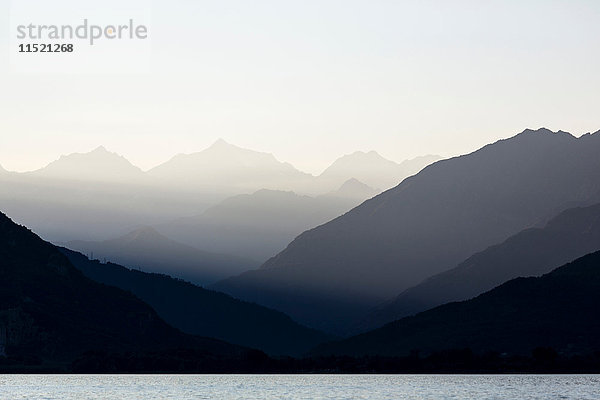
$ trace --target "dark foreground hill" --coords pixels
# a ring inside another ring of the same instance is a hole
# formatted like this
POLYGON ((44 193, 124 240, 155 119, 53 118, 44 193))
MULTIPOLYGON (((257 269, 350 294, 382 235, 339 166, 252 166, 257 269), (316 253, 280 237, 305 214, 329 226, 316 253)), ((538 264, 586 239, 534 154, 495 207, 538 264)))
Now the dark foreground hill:
POLYGON ((455 268, 427 279, 418 285, 407 290, 391 301, 378 308, 356 326, 357 333, 377 328, 387 323, 449 302, 466 300, 485 292, 507 281, 518 277, 539 276, 577 258, 600 249, 600 204, 588 207, 579 207, 567 210, 561 213, 542 228, 530 228, 515 235, 500 244, 491 247, 470 257, 455 268))
POLYGON ((168 323, 186 333, 219 339, 236 344, 259 349, 273 355, 302 355, 315 346, 332 338, 323 333, 297 324, 285 314, 254 304, 235 299, 225 294, 204 289, 187 282, 164 275, 131 270, 116 264, 102 264, 97 261, 91 261, 84 255, 64 248, 60 249, 83 274, 95 281, 120 288, 132 293, 151 306, 168 323))
POLYGON ((395 187, 363 203, 346 214, 300 235, 283 251, 265 263, 260 269, 217 283, 215 289, 249 301, 253 301, 285 312, 301 323, 320 329, 346 334, 349 324, 378 304, 391 298, 431 276, 452 268, 470 256, 504 240, 521 231, 548 220, 567 208, 590 205, 600 202, 600 132, 577 138, 567 133, 541 129, 537 131, 527 130, 509 139, 496 142, 470 154, 434 163, 395 187))
POLYGON ((5 368, 22 364, 37 364, 41 367, 63 365, 66 369, 73 360, 90 351, 118 352, 130 352, 167 351, 171 349, 192 349, 203 356, 196 359, 200 364, 208 358, 218 360, 230 359, 234 360, 244 356, 249 350, 220 341, 186 335, 166 324, 152 308, 126 291, 94 282, 86 277, 54 246, 44 241, 24 227, 17 225, 0 212, 0 349, 3 355, 0 367, 5 368))
POLYGON ((392 356, 405 356, 413 352, 428 354, 445 350, 469 348, 476 353, 491 352, 502 354, 529 354, 535 348, 551 349, 562 355, 592 354, 600 349, 600 252, 595 252, 563 266, 541 277, 517 278, 471 300, 443 305, 431 310, 389 324, 373 331, 344 340, 319 346, 313 353, 323 355, 345 355, 358 356, 369 355, 392 356))

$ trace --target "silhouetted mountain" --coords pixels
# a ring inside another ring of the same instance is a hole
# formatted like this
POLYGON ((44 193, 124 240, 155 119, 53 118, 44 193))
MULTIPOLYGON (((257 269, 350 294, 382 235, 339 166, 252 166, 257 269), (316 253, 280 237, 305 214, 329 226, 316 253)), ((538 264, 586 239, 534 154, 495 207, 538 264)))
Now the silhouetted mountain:
POLYGON ((472 256, 452 269, 427 279, 418 285, 407 290, 372 313, 356 327, 359 332, 376 328, 394 320, 450 302, 469 299, 487 291, 511 279, 519 277, 538 276, 548 272, 569 261, 600 249, 600 204, 589 207, 569 209, 551 220, 544 228, 530 228, 511 237, 501 244, 493 246, 472 256))
POLYGON ((257 262, 237 257, 205 252, 193 247, 173 241, 157 232, 154 228, 144 227, 118 238, 99 242, 71 241, 64 245, 70 249, 82 252, 89 255, 93 254, 94 258, 101 260, 106 260, 150 272, 162 273, 181 278, 203 286, 243 272, 257 266, 257 262))
POLYGON ((199 248, 209 248, 214 251, 264 261, 281 250, 300 233, 311 227, 322 224, 346 212, 364 199, 339 196, 320 196, 315 198, 286 191, 260 190, 254 193, 235 196, 227 199, 198 216, 178 219, 170 223, 157 226, 159 231, 174 239, 199 248))
POLYGON ((68 363, 81 354, 91 350, 114 351, 138 351, 161 350, 173 348, 196 348, 215 357, 225 355, 232 356, 242 352, 242 348, 216 340, 198 338, 184 334, 168 325, 145 303, 125 291, 93 282, 76 269, 57 248, 41 239, 25 228, 15 224, 0 212, 0 324, 3 328, 2 344, 6 344, 6 355, 12 360, 24 359, 47 363, 68 363))
POLYGON ((369 200, 333 221, 301 234, 282 252, 265 263, 260 269, 217 283, 215 289, 286 312, 301 323, 317 328, 340 333, 351 320, 367 313, 370 309, 430 276, 451 268, 475 253, 503 241, 522 230, 547 220, 562 210, 579 205, 588 205, 600 201, 600 133, 585 135, 578 139, 565 132, 554 133, 546 129, 535 131, 527 130, 513 138, 496 142, 470 154, 434 163, 395 187, 369 200))
POLYGON ((384 158, 374 151, 366 152, 357 151, 357 152, 344 156, 338 159, 319 176, 317 180, 320 185, 325 185, 329 187, 334 187, 339 186, 350 179, 354 178, 371 187, 377 188, 381 191, 395 186, 407 177, 415 174, 428 165, 441 159, 441 157, 432 155, 418 157, 413 159, 404 161, 399 164, 384 158))
POLYGON ((595 252, 557 269, 541 277, 517 278, 471 300, 447 304, 389 324, 379 329, 338 342, 325 344, 317 348, 315 354, 403 356, 415 350, 425 354, 440 350, 469 348, 476 352, 493 352, 513 354, 528 354, 533 349, 542 347, 554 349, 560 353, 569 354, 588 354, 600 350, 600 252, 595 252))
POLYGON ((148 171, 149 176, 161 179, 172 184, 183 184, 193 186, 235 187, 239 189, 253 191, 265 188, 269 189, 290 190, 310 182, 313 177, 294 168, 291 164, 280 162, 271 154, 244 149, 227 143, 221 138, 204 151, 191 154, 178 154, 170 160, 148 171))
POLYGON ((220 339, 228 342, 259 349, 274 355, 301 355, 318 344, 331 338, 320 332, 301 326, 282 313, 254 304, 235 299, 225 294, 204 289, 195 285, 160 274, 151 274, 129 269, 112 263, 102 264, 97 261, 92 261, 82 254, 64 248, 60 250, 68 257, 70 261, 88 277, 98 282, 117 287, 131 292, 148 304, 168 323, 186 333, 220 339))
POLYGON ((122 182, 137 179, 142 179, 145 175, 140 169, 118 154, 107 151, 104 147, 101 146, 90 152, 86 153, 75 153, 63 156, 41 169, 28 173, 34 176, 41 177, 89 182, 99 181, 112 182, 122 182))

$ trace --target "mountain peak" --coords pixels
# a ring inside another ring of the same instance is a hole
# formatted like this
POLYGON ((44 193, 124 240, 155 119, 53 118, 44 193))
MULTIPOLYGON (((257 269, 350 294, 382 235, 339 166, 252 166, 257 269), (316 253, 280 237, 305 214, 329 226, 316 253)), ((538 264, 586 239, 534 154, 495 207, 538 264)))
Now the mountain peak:
POLYGON ((339 191, 349 190, 364 189, 375 190, 372 188, 355 178, 351 178, 349 179, 343 183, 339 189, 339 191))
POLYGON ((218 138, 213 144, 212 146, 226 145, 230 145, 229 143, 222 138, 218 138))
POLYGON ((110 153, 103 145, 101 145, 99 146, 90 152, 91 153, 107 153, 112 154, 114 153, 110 153))
POLYGON ((149 171, 149 175, 162 179, 167 179, 173 184, 181 184, 188 185, 192 178, 195 185, 205 185, 236 188, 250 189, 254 191, 263 188, 290 190, 296 185, 304 184, 311 176, 296 169, 292 165, 278 161, 272 154, 243 148, 228 143, 220 138, 209 147, 201 151, 187 154, 179 154, 168 161, 155 167, 149 171))
POLYGON ((339 196, 351 198, 355 198, 363 200, 374 196, 379 193, 379 190, 375 189, 355 178, 350 178, 341 185, 338 190, 330 193, 335 196, 339 196))
POLYGON ((377 152, 375 150, 367 151, 356 151, 350 154, 347 154, 339 158, 336 162, 343 160, 348 160, 352 159, 357 160, 384 160, 388 161, 377 152))
POLYGON ((411 160, 406 160, 399 164, 385 158, 376 151, 372 150, 367 152, 359 151, 345 155, 339 158, 318 177, 323 182, 328 182, 331 188, 338 188, 350 179, 354 178, 361 183, 366 185, 371 188, 383 189, 384 190, 393 187, 407 177, 415 174, 428 165, 440 159, 440 157, 434 156, 428 156, 418 157, 411 160))
POLYGON ((234 148, 238 148, 238 147, 231 144, 221 138, 218 138, 210 147, 209 145, 208 149, 223 149, 234 148))
POLYGON ((103 181, 121 181, 126 178, 137 178, 143 173, 139 168, 133 165, 126 159, 122 156, 116 153, 110 152, 102 145, 89 152, 85 153, 74 153, 66 155, 62 155, 58 160, 52 162, 43 168, 33 172, 34 174, 63 179, 103 181))
POLYGON ((516 136, 525 135, 530 135, 534 134, 541 135, 549 135, 564 136, 575 137, 570 133, 565 131, 559 130, 555 132, 547 128, 543 127, 540 128, 536 130, 530 129, 529 128, 524 130, 521 134, 516 136))

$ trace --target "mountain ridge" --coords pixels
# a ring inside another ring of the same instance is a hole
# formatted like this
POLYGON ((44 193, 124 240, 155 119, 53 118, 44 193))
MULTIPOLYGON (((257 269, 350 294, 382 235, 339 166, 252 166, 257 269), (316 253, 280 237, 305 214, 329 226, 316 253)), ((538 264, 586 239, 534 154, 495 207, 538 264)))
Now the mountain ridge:
POLYGON ((146 226, 119 237, 99 242, 81 241, 72 241, 63 244, 68 248, 88 254, 92 253, 99 259, 106 259, 117 263, 149 272, 162 273, 181 278, 202 285, 206 285, 252 268, 258 264, 254 261, 230 255, 207 252, 173 240, 161 234, 154 227, 146 226))
POLYGON ((340 334, 349 327, 345 324, 382 302, 428 277, 451 268, 469 256, 555 215, 564 209, 600 201, 600 135, 596 134, 576 138, 569 134, 542 130, 526 130, 511 138, 503 139, 466 155, 439 161, 426 167, 417 174, 327 223, 302 233, 281 252, 257 269, 215 284, 214 288, 237 297, 280 309, 306 325, 340 334), (326 315, 335 311, 340 317, 335 324, 326 315))
POLYGON ((186 335, 166 324, 151 307, 131 294, 120 289, 97 283, 87 278, 77 269, 51 244, 44 241, 28 229, 15 223, 4 214, 0 213, 0 322, 6 335, 3 339, 9 363, 25 359, 33 360, 35 364, 67 367, 76 358, 89 351, 142 351, 190 348, 201 350, 216 357, 245 353, 244 348, 216 340, 186 335))
POLYGON ((96 260, 90 260, 82 254, 62 247, 60 250, 84 275, 93 280, 107 285, 114 286, 132 293, 148 304, 168 323, 185 333, 205 337, 211 337, 241 346, 259 349, 273 355, 299 356, 321 342, 330 339, 328 335, 299 325, 288 316, 278 311, 235 299, 225 294, 208 290, 190 283, 162 274, 144 272, 127 268, 113 263, 101 263, 96 260))
POLYGON ((540 277, 516 278, 470 300, 442 305, 430 310, 388 324, 381 328, 340 341, 318 346, 311 354, 327 356, 331 355, 364 356, 368 355, 391 356, 406 356, 413 352, 424 354, 446 350, 469 349, 477 353, 516 355, 528 354, 536 348, 549 348, 559 354, 580 355, 592 354, 600 349, 600 344, 597 339, 600 334, 599 312, 597 305, 600 300, 600 251, 587 255, 562 266, 540 277))
POLYGON ((100 146, 89 152, 85 153, 73 153, 61 156, 44 167, 24 174, 39 177, 80 180, 121 181, 131 179, 140 179, 144 176, 144 172, 139 168, 135 166, 124 157, 114 152, 109 152, 104 146, 100 146))
POLYGON ((298 194, 292 191, 262 189, 250 194, 242 194, 230 197, 209 208, 199 215, 181 218, 156 227, 159 231, 174 239, 199 248, 204 247, 223 253, 244 257, 260 261, 256 266, 283 249, 287 244, 303 231, 311 227, 322 224, 351 209, 364 199, 364 193, 353 196, 337 196, 333 193, 315 197, 298 194))
POLYGON ((397 163, 383 157, 375 151, 364 152, 362 151, 357 151, 353 153, 345 155, 337 159, 319 175, 316 178, 319 185, 326 186, 339 186, 348 180, 354 178, 367 185, 376 189, 385 190, 398 184, 405 178, 414 174, 426 166, 442 159, 438 156, 430 155, 417 157, 397 163))
POLYGON ((474 297, 499 285, 508 280, 519 277, 538 276, 581 256, 600 249, 600 204, 587 207, 579 207, 566 210, 550 220, 544 227, 527 229, 512 236, 505 241, 490 247, 471 256, 454 268, 428 278, 419 284, 408 289, 392 300, 379 307, 357 325, 357 332, 373 329, 388 322, 450 302, 465 300, 474 297))

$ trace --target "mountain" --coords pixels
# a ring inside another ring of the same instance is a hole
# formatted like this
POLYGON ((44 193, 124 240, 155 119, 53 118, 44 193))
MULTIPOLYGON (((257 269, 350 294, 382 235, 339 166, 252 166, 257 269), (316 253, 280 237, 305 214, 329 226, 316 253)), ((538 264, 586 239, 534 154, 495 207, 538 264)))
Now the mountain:
POLYGON ((222 197, 213 193, 202 193, 176 188, 160 186, 123 157, 100 147, 91 152, 83 154, 77 153, 63 156, 46 167, 33 172, 0 174, 0 202, 4 211, 16 221, 33 229, 44 238, 57 243, 75 239, 95 240, 122 235, 138 226, 160 223, 185 215, 197 214, 222 197))
POLYGON ((214 253, 205 252, 191 246, 179 243, 164 236, 151 227, 143 227, 118 238, 99 242, 81 241, 72 241, 65 244, 67 248, 91 255, 100 260, 106 260, 150 272, 163 273, 190 281, 202 285, 213 283, 221 279, 244 272, 256 266, 257 262, 241 258, 214 253))
POLYGON ((143 179, 144 173, 123 157, 115 153, 110 152, 101 146, 90 152, 86 153, 74 153, 69 155, 65 155, 41 169, 29 173, 30 175, 39 177, 90 182, 98 181, 113 182, 121 182, 139 179, 143 179))
POLYGON ((561 354, 589 354, 600 350, 600 310, 598 306, 600 299, 600 251, 578 259, 541 277, 517 278, 471 300, 443 305, 431 310, 389 324, 376 330, 341 341, 322 345, 314 353, 322 355, 376 355, 395 356, 408 355, 412 350, 426 354, 436 351, 469 348, 477 353, 490 352, 513 354, 529 354, 534 348, 552 348, 561 354))
POLYGON ((94 282, 86 277, 54 246, 44 241, 27 229, 14 223, 0 212, 0 324, 5 353, 8 358, 2 364, 23 362, 51 366, 66 366, 77 357, 88 351, 127 352, 189 348, 201 350, 216 357, 241 353, 243 349, 217 340, 199 338, 184 334, 166 324, 153 309, 128 292, 94 282))
POLYGON ((162 233, 174 239, 199 248, 209 248, 213 251, 249 258, 263 262, 281 250, 298 235, 305 230, 324 223, 346 212, 365 199, 357 195, 355 197, 330 195, 314 197, 299 195, 290 191, 279 191, 263 189, 253 193, 233 196, 210 208, 200 215, 192 217, 181 218, 166 224, 158 225, 157 229, 162 233))
POLYGON ((374 151, 366 152, 357 151, 357 152, 344 156, 338 159, 320 175, 316 178, 320 185, 331 187, 336 187, 353 178, 371 187, 385 190, 398 184, 407 177, 415 174, 428 165, 441 159, 441 157, 432 155, 418 157, 413 159, 404 161, 399 164, 384 158, 374 151))
MULTIPOLYGON (((318 178, 297 170, 289 164, 277 161, 272 155, 239 148, 219 140, 210 148, 198 153, 176 156, 170 161, 147 172, 143 172, 122 157, 101 147, 89 153, 65 155, 41 169, 26 173, 0 173, 0 205, 16 221, 29 227, 45 239, 56 243, 74 240, 98 241, 123 235, 140 226, 154 226, 185 217, 198 216, 211 207, 230 197, 263 189, 289 190, 314 196, 337 190, 344 181, 332 185, 318 186, 318 178)), ((266 242, 258 257, 263 261, 279 251, 298 234, 312 226, 306 225, 276 246, 266 242)), ((185 241, 180 234, 175 240, 193 245, 205 250, 229 253, 224 249, 211 249, 194 240, 185 241)), ((256 257, 252 252, 243 251, 237 254, 256 257)), ((357 197, 351 200, 364 200, 357 197)))
POLYGON ((313 177, 294 168, 291 164, 280 162, 271 154, 244 149, 230 144, 220 139, 210 147, 200 152, 189 154, 178 154, 170 160, 148 171, 149 176, 160 179, 164 182, 175 185, 196 186, 227 187, 245 191, 252 191, 264 189, 293 190, 299 185, 307 185, 313 177))
POLYGON ((600 249, 600 203, 593 206, 566 210, 553 219, 543 228, 531 228, 518 233, 500 244, 492 246, 470 257, 451 270, 438 274, 407 290, 369 315, 357 328, 360 332, 369 330, 401 318, 442 304, 469 299, 487 291, 507 281, 518 277, 537 276, 544 274, 569 261, 600 249))
POLYGON ((129 269, 112 263, 102 264, 97 261, 92 261, 82 254, 64 248, 60 249, 84 275, 98 282, 117 287, 132 293, 148 304, 168 323, 186 333, 215 338, 239 345, 256 348, 275 355, 301 355, 318 344, 332 338, 318 331, 306 328, 296 323, 284 314, 258 305, 241 301, 224 294, 204 289, 189 283, 160 274, 152 274, 129 269))
POLYGON ((353 199, 359 200, 361 202, 375 196, 381 192, 365 184, 354 178, 352 178, 345 182, 336 190, 322 196, 327 197, 353 199))
POLYGON ((511 138, 488 145, 470 154, 434 163, 395 187, 363 203, 349 212, 325 224, 302 233, 281 252, 257 269, 215 284, 214 289, 285 312, 302 324, 343 335, 351 323, 374 307, 431 276, 451 268, 475 253, 500 242, 524 229, 535 226, 568 208, 600 202, 600 132, 576 138, 565 132, 554 133, 546 129, 527 130, 511 138))

